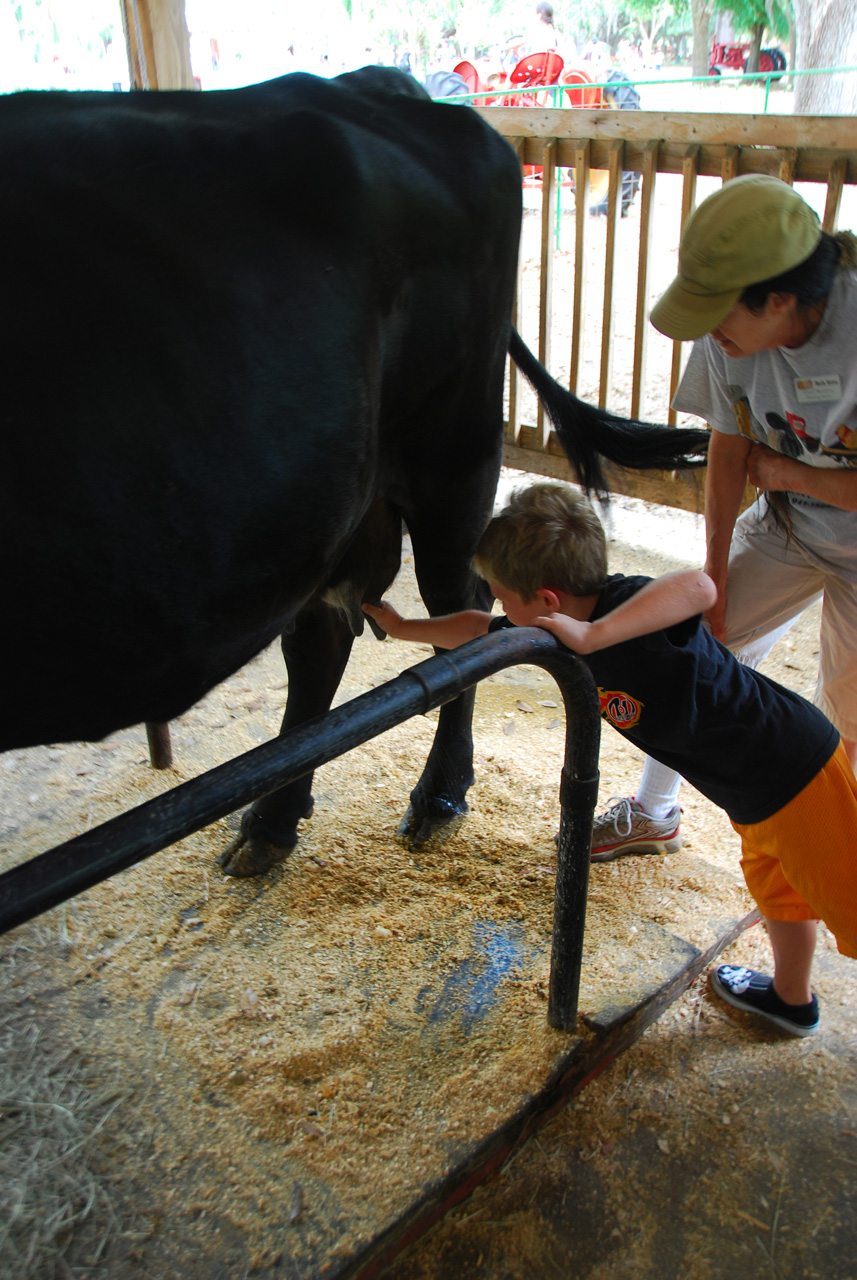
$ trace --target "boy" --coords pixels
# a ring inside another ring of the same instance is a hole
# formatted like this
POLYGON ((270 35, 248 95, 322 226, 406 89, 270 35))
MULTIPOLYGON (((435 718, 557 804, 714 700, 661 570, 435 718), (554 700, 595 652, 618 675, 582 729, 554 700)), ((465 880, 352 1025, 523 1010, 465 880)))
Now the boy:
POLYGON ((701 617, 717 600, 713 581, 700 570, 679 571, 656 580, 607 574, 606 537, 593 507, 573 489, 545 482, 514 493, 507 507, 490 522, 478 545, 474 564, 504 609, 505 618, 474 610, 431 619, 405 620, 387 603, 363 607, 389 636, 451 648, 504 626, 542 626, 585 660, 602 694, 602 715, 628 739, 681 774, 726 812, 742 840, 742 867, 748 887, 765 919, 774 955, 773 979, 742 967, 721 966, 710 976, 715 992, 734 1007, 760 1015, 797 1037, 812 1034, 819 1025, 818 1003, 809 983, 818 917, 826 921, 842 953, 857 959, 857 785, 836 730, 818 710, 798 695, 743 665, 703 627, 701 617))

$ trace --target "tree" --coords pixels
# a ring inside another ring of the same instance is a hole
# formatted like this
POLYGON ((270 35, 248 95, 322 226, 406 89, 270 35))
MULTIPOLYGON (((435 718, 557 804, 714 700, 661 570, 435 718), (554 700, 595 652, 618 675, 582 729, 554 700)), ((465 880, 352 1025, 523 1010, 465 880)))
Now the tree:
POLYGON ((638 31, 642 51, 645 58, 650 56, 655 39, 665 28, 669 20, 674 16, 685 16, 688 9, 687 0, 624 0, 624 6, 628 14, 634 18, 638 31))
MULTIPOLYGON (((857 21, 853 0, 792 0, 797 40, 797 66, 804 71, 829 67, 857 65, 857 21)), ((857 115, 857 72, 835 76, 805 75, 796 77, 795 114, 832 114, 857 115)))
POLYGON ((736 32, 746 33, 749 37, 750 48, 747 55, 746 68, 747 72, 758 72, 760 54, 766 29, 777 39, 787 39, 790 27, 789 0, 711 0, 715 12, 729 13, 736 32))
POLYGON ((692 60, 692 77, 701 77, 708 74, 710 46, 710 39, 709 34, 712 15, 712 0, 691 0, 691 12, 693 35, 692 60))

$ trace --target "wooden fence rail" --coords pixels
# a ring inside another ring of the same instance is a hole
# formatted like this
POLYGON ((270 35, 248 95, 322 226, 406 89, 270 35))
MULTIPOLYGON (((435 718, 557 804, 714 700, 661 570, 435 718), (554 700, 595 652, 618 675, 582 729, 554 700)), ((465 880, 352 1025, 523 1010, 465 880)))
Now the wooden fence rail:
MULTIPOLYGON (((747 172, 775 175, 790 183, 812 183, 824 188, 822 220, 824 230, 836 230, 844 188, 857 185, 857 121, 854 117, 705 114, 570 109, 478 107, 479 112, 515 146, 523 165, 540 167, 542 178, 538 327, 538 354, 550 368, 554 330, 553 291, 557 190, 563 171, 573 171, 575 195, 574 226, 574 268, 568 386, 578 392, 584 324, 585 266, 592 227, 589 208, 590 173, 605 169, 609 175, 600 324, 599 405, 612 408, 614 377, 614 305, 623 172, 633 171, 641 176, 630 410, 630 416, 641 416, 647 375, 652 366, 647 356, 648 316, 656 183, 660 174, 681 175, 679 229, 695 205, 697 177, 728 179, 747 172)), ((511 367, 505 461, 509 466, 562 478, 575 478, 539 407, 534 424, 522 422, 521 387, 516 370, 511 367)), ((700 490, 666 475, 654 478, 627 474, 616 479, 615 490, 682 508, 701 509, 700 490)), ((669 360, 670 402, 681 374, 682 343, 673 343, 669 360)))

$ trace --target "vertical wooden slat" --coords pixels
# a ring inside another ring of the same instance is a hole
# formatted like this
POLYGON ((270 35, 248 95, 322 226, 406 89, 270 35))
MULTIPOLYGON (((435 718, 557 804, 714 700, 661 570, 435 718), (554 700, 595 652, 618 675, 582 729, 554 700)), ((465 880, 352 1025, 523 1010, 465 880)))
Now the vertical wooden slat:
POLYGON ((142 90, 154 90, 158 88, 155 54, 149 7, 145 0, 122 0, 121 8, 129 63, 130 81, 133 89, 142 90))
POLYGON ((822 229, 831 234, 837 227, 840 206, 844 182, 847 171, 847 158, 842 156, 833 161, 829 171, 826 200, 822 224, 822 229))
POLYGON ((790 149, 783 151, 778 168, 778 177, 789 185, 793 185, 797 165, 798 153, 796 149, 790 149))
MULTIPOLYGON (((540 264, 539 331, 538 356, 544 367, 550 367, 552 307, 554 264, 553 240, 554 236, 554 207, 556 168, 556 139, 547 139, 543 145, 542 169, 541 253, 540 264)), ((547 421, 542 401, 538 399, 537 420, 537 444, 540 449, 545 449, 547 441, 547 421)))
POLYGON ((721 168, 722 181, 725 183, 738 175, 738 165, 740 150, 738 146, 728 146, 725 150, 721 168))
POLYGON ((605 407, 612 377, 613 297, 617 237, 619 225, 617 206, 621 209, 621 193, 624 143, 620 141, 610 143, 608 155, 609 186, 608 191, 604 286, 602 316, 602 336, 599 389, 599 407, 605 407))
POLYGON ((579 381, 584 321, 585 297, 586 238, 585 234, 589 212, 590 192, 590 140, 582 140, 574 142, 575 202, 575 245, 573 305, 569 388, 576 393, 579 381))
MULTIPOLYGON (((517 443, 521 425, 521 387, 520 376, 514 363, 509 359, 509 406, 505 432, 505 442, 512 444, 517 443)), ((516 285, 512 308, 512 323, 515 328, 520 329, 519 317, 520 313, 520 296, 522 276, 522 253, 519 251, 516 275, 516 285)), ((523 158, 524 138, 509 138, 508 140, 513 147, 521 164, 523 158)))
POLYGON ((184 0, 120 0, 132 88, 145 90, 166 89, 193 89, 194 83, 190 54, 190 38, 186 20, 184 0))
POLYGON ((653 232, 653 205, 656 182, 659 141, 653 140, 645 144, 643 153, 642 186, 640 200, 640 221, 635 328, 632 379, 631 416, 638 419, 645 393, 645 359, 648 328, 648 274, 653 232))
MULTIPOLYGON (((696 195, 697 169, 700 149, 698 144, 691 144, 687 149, 682 160, 682 201, 680 227, 680 235, 695 205, 696 195)), ((674 341, 672 348, 668 424, 675 425, 677 418, 677 413, 671 406, 681 376, 682 346, 681 341, 674 341)))

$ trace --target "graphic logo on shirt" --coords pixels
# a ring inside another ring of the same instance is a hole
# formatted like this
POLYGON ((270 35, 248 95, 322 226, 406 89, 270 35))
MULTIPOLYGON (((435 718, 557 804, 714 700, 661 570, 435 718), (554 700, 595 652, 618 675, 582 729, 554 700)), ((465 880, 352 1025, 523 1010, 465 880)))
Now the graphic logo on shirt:
POLYGON ((821 453, 836 460, 850 467, 857 465, 857 431, 843 423, 836 427, 835 435, 840 443, 829 446, 821 444, 821 453))
POLYGON ((806 419, 786 411, 786 417, 794 433, 801 442, 806 450, 813 453, 818 452, 819 446, 819 440, 808 432, 806 419))
POLYGON ((634 726, 639 722, 644 704, 626 693, 619 691, 606 691, 599 687, 598 691, 601 716, 619 729, 626 729, 634 726))
POLYGON ((757 439, 753 429, 754 419, 750 410, 749 402, 745 395, 734 400, 732 405, 737 425, 741 434, 751 439, 757 439))
POLYGON ((751 440, 768 444, 768 433, 765 428, 753 414, 748 397, 740 384, 727 384, 727 389, 730 396, 734 415, 740 434, 751 440))

